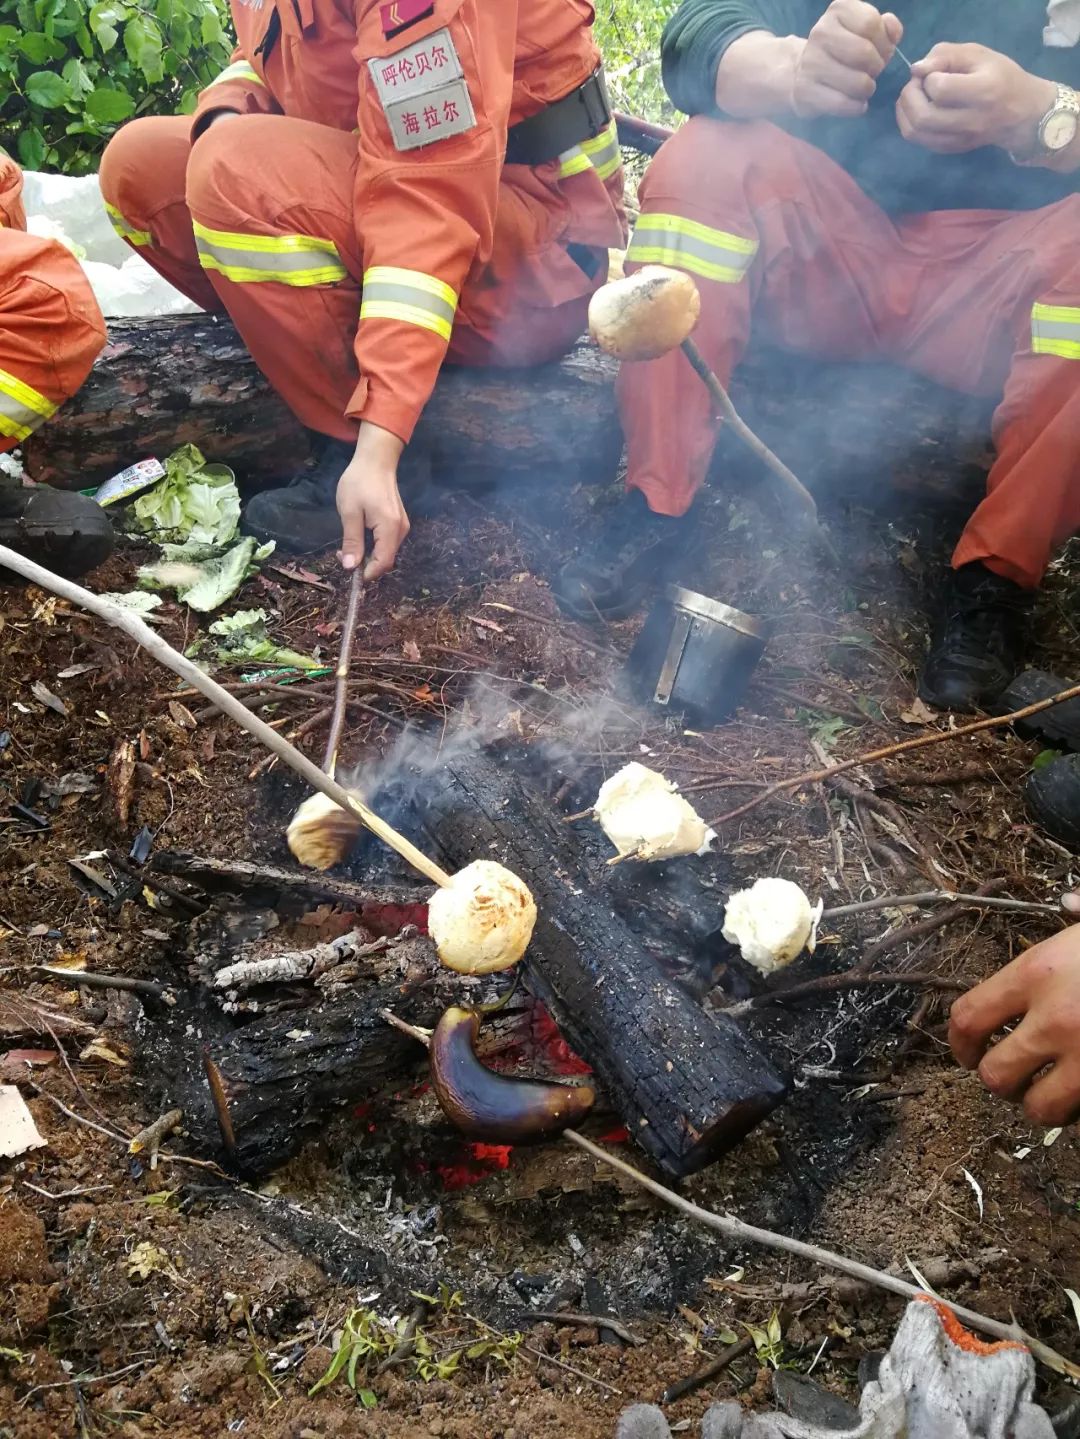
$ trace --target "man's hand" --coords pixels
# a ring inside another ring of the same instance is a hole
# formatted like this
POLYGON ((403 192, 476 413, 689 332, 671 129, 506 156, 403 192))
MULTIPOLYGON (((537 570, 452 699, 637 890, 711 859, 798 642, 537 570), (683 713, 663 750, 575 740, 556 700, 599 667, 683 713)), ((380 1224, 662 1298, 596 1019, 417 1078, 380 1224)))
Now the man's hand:
POLYGON ((955 1002, 950 1015, 950 1042, 957 1060, 965 1068, 978 1070, 983 1083, 997 1096, 1022 1103, 1029 1119, 1038 1126, 1062 1126, 1080 1117, 1080 926, 1076 926, 1033 948, 955 1002), (993 1044, 994 1035, 1014 1022, 1017 1027, 993 1044))
POLYGON ((339 558, 346 571, 354 568, 364 559, 366 530, 371 530, 374 540, 373 553, 364 570, 364 580, 374 580, 385 574, 393 567, 399 548, 409 532, 410 523, 399 494, 397 480, 397 465, 404 447, 403 441, 391 432, 369 423, 362 423, 354 455, 340 479, 337 490, 337 504, 344 532, 339 558))
POLYGON ((796 65, 792 91, 792 107, 797 117, 832 116, 855 117, 865 114, 876 87, 876 80, 890 61, 903 35, 903 27, 896 15, 881 12, 863 0, 834 0, 812 29, 796 65))
POLYGON ((927 56, 912 66, 911 78, 898 99, 896 110, 898 127, 906 140, 938 153, 966 153, 983 146, 997 146, 1007 151, 1023 154, 1034 149, 1039 121, 1052 107, 1057 92, 1054 83, 1032 75, 1008 57, 979 44, 937 44, 927 56))

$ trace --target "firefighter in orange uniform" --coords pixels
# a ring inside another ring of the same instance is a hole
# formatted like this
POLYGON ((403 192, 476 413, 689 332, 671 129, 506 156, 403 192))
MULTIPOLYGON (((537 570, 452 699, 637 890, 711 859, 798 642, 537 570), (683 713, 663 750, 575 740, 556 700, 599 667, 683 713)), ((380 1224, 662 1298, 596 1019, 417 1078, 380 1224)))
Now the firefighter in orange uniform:
MULTIPOLYGON (((17 448, 80 387, 105 341, 105 324, 90 286, 75 257, 59 242, 26 234, 21 172, 16 164, 0 150, 0 455, 17 448)), ((68 576, 79 576, 103 561, 111 551, 114 537, 107 514, 89 499, 44 487, 28 487, 0 466, 0 543, 68 576)))
POLYGON ((624 242, 621 159, 586 0, 396 0, 343 6, 330 0, 232 0, 238 45, 229 68, 201 95, 194 118, 144 118, 119 130, 103 157, 100 182, 116 228, 157 270, 207 310, 228 312, 267 378, 318 440, 315 461, 286 487, 258 495, 246 509, 247 528, 296 552, 336 545, 347 569, 360 562, 368 529, 375 545, 364 572, 370 579, 388 571, 408 530, 409 465, 401 459, 444 360, 467 365, 530 365, 567 351, 584 326, 589 296, 606 277, 608 248, 624 242))

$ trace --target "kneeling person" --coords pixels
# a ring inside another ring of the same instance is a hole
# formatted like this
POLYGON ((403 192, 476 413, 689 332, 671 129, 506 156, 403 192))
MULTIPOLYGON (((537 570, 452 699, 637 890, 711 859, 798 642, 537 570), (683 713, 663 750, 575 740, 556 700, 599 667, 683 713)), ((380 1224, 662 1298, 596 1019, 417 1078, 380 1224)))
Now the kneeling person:
MULTIPOLYGON (((79 389, 106 340, 105 324, 87 278, 75 257, 57 241, 26 234, 21 172, 16 164, 0 151, 0 455, 17 448, 79 389)), ((25 487, 15 473, 0 464, 0 543, 69 578, 81 575, 104 561, 113 548, 113 529, 106 513, 90 499, 44 486, 25 487)))
POLYGON ((246 511, 247 528, 296 552, 337 545, 348 569, 363 557, 366 528, 375 536, 368 578, 387 572, 407 531, 410 477, 403 454, 444 361, 479 366, 536 364, 564 354, 584 328, 589 296, 606 277, 607 250, 624 239, 621 157, 590 27, 591 7, 569 0, 481 4, 479 0, 362 0, 353 8, 325 0, 232 0, 239 44, 232 64, 201 96, 194 119, 137 119, 117 133, 104 156, 100 180, 117 229, 153 266, 206 310, 228 312, 265 375, 316 439, 316 461, 286 488, 258 495, 246 511))

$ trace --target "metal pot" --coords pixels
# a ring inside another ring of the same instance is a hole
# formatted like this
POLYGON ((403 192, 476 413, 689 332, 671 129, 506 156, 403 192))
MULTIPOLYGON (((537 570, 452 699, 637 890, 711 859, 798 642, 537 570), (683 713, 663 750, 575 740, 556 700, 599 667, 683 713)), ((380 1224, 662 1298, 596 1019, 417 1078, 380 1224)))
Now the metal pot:
POLYGON ((680 586, 670 584, 652 609, 626 663, 625 675, 632 693, 637 700, 682 712, 698 724, 720 724, 729 718, 742 700, 749 681, 763 653, 771 630, 767 622, 680 586))

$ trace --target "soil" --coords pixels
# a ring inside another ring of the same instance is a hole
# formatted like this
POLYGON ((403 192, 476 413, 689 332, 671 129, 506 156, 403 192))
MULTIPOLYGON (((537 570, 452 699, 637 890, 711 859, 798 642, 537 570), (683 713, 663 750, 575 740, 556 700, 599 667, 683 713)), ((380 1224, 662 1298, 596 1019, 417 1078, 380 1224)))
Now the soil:
MULTIPOLYGON (((9 588, 0 619, 2 837, 0 1067, 26 1098, 47 1146, 0 1166, 0 1437, 171 1435, 170 1439, 444 1436, 449 1439, 610 1439, 621 1407, 658 1396, 780 1308, 783 1339, 771 1359, 853 1397, 860 1357, 889 1343, 900 1302, 877 1293, 839 1297, 808 1266, 719 1242, 567 1146, 465 1154, 421 1091, 335 1116, 286 1168, 257 1188, 235 1181, 173 1134, 156 1169, 127 1153, 127 1140, 160 1113, 153 1016, 135 995, 80 987, 77 968, 186 986, 188 913, 126 857, 144 826, 154 847, 287 864, 283 825, 303 793, 236 730, 120 636, 37 591, 9 588), (408 1317, 418 1300, 370 1280, 370 1250, 379 1244, 418 1288, 449 1274, 453 1286, 425 1308, 421 1352, 378 1373, 386 1348, 322 1386, 344 1325, 408 1317), (598 1323, 527 1322, 524 1313, 570 1307, 598 1323), (628 1347, 602 1324, 614 1312, 644 1343, 628 1347), (34 972, 41 963, 73 966, 70 987, 34 972)), ((483 732, 564 747, 591 785, 635 757, 676 778, 710 818, 815 763, 815 744, 840 759, 922 732, 912 684, 954 519, 882 498, 873 510, 821 500, 845 564, 839 576, 802 560, 769 497, 732 482, 708 491, 680 580, 774 621, 776 634, 746 702, 730 725, 700 732, 618 698, 615 679, 640 620, 600 633, 560 618, 546 580, 615 497, 549 483, 532 491, 451 495, 441 513, 417 521, 397 571, 366 594, 353 671, 364 705, 351 716, 342 763, 386 778, 406 723, 445 743, 483 732)), ((795 1233, 880 1267, 970 1262, 948 1296, 1032 1332, 1072 1356, 1080 1349, 1066 1287, 1080 1288, 1080 1153, 1074 1129, 1047 1136, 952 1065, 943 1034, 948 994, 914 986, 853 990, 755 1010, 747 1022, 797 1079, 794 1100, 726 1159, 683 1187, 697 1202, 795 1233)), ((1040 748, 1002 729, 853 772, 854 791, 807 786, 721 826, 717 855, 698 863, 726 891, 761 874, 785 874, 830 904, 939 887, 1047 901, 1074 883, 1074 857, 1040 835, 1024 814, 1021 785, 1040 748)), ((894 935, 873 967, 935 974, 968 986, 1059 926, 1052 916, 959 909, 941 929, 904 936, 922 912, 887 910, 825 923, 821 945, 780 982, 849 969, 880 936, 894 935)), ((228 608, 265 607, 282 642, 332 661, 345 587, 327 556, 266 569, 228 608)), ((1042 595, 1034 663, 1066 675, 1078 636, 1071 556, 1064 557, 1042 595)), ((691 1432, 713 1396, 768 1402, 767 1369, 753 1354, 666 1412, 691 1432)), ((719 1008, 762 987, 737 960, 679 956, 682 976, 719 1008)), ((299 690, 262 713, 293 734, 329 700, 299 690)), ((129 590, 141 554, 127 543, 91 583, 96 590, 129 590)), ((189 647, 206 626, 185 608, 167 604, 159 627, 174 646, 189 647)), ((298 740, 320 760, 326 720, 298 740)), ((1052 1407, 1062 1396, 1042 1373, 1039 1392, 1052 1407)))

